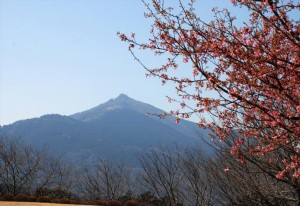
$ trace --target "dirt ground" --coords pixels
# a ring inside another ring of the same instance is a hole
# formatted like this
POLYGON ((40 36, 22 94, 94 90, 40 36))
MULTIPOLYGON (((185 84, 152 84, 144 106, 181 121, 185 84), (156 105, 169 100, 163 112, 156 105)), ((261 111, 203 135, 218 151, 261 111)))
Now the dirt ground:
POLYGON ((0 201, 0 206, 77 206, 79 205, 68 204, 64 204, 48 203, 39 203, 31 202, 33 203, 29 202, 12 202, 0 201))

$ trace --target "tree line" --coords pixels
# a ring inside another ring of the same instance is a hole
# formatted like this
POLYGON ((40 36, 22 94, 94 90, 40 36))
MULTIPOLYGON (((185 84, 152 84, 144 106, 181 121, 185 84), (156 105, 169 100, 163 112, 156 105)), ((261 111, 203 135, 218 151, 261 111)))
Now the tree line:
POLYGON ((253 159, 242 164, 229 153, 234 140, 220 143, 210 143, 215 153, 205 154, 198 148, 188 148, 183 151, 178 149, 158 148, 150 151, 140 158, 141 167, 138 171, 128 167, 124 164, 119 164, 99 158, 91 165, 76 166, 63 159, 54 157, 45 149, 36 149, 23 143, 20 139, 1 137, 0 142, 0 191, 1 195, 8 194, 16 195, 24 194, 37 197, 48 197, 52 199, 65 198, 90 202, 105 200, 117 200, 122 201, 133 199, 137 201, 142 205, 180 206, 239 205, 272 205, 276 206, 289 205, 299 205, 298 186, 294 181, 286 179, 278 180, 272 163, 267 159, 253 159))

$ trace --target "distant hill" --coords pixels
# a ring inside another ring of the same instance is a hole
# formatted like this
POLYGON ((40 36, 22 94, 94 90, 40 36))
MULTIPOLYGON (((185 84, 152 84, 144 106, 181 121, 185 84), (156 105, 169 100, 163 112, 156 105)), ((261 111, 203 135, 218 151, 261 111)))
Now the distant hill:
POLYGON ((59 155, 64 156, 72 161, 92 161, 95 157, 100 157, 124 161, 133 166, 137 165, 138 159, 141 155, 152 148, 156 148, 161 146, 168 147, 174 147, 175 143, 180 149, 197 144, 201 144, 198 134, 207 135, 207 131, 202 129, 197 128, 197 124, 187 121, 181 121, 180 124, 176 124, 174 118, 169 117, 165 119, 161 119, 147 113, 153 113, 158 114, 163 113, 163 111, 148 104, 137 101, 121 93, 117 98, 108 101, 94 108, 68 116, 64 116, 56 114, 45 115, 39 118, 18 121, 12 124, 4 126, 0 129, 0 135, 11 137, 20 137, 24 142, 37 147, 42 147, 46 145, 52 153, 59 155))

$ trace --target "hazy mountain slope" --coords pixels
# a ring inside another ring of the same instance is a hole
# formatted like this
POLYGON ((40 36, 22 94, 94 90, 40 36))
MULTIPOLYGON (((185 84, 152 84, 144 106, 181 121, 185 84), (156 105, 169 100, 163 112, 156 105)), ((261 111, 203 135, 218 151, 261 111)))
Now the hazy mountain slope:
POLYGON ((88 122, 99 118, 106 113, 114 110, 127 108, 125 109, 131 109, 135 111, 143 114, 150 113, 162 113, 163 111, 148 104, 137 101, 131 98, 124 94, 120 94, 117 98, 113 99, 111 99, 108 101, 93 108, 83 112, 80 112, 70 116, 72 118, 88 122))
MULTIPOLYGON (((152 106, 132 99, 124 95, 120 96, 96 107, 86 111, 69 116, 53 115, 47 115, 37 118, 19 121, 1 128, 0 134, 7 136, 18 137, 22 138, 25 142, 38 147, 46 145, 53 154, 65 156, 72 161, 89 161, 98 156, 126 161, 135 166, 138 161, 138 157, 150 149, 161 146, 174 147, 175 143, 181 148, 192 146, 200 142, 195 132, 196 124, 187 121, 183 121, 179 124, 175 124, 174 119, 168 118, 163 120, 151 115, 147 115, 147 113, 162 113, 163 111, 152 106)), ((197 129, 205 135, 206 131, 197 129)))
MULTIPOLYGON (((82 112, 69 116, 75 119, 80 120, 87 122, 91 122, 96 120, 100 118, 104 115, 115 110, 121 111, 123 109, 129 109, 147 116, 156 120, 171 127, 179 132, 189 136, 197 136, 196 131, 200 131, 196 124, 188 121, 182 120, 179 125, 175 123, 175 118, 171 117, 167 117, 164 119, 160 119, 156 116, 151 114, 163 114, 164 111, 153 106, 133 99, 121 93, 117 98, 111 99, 105 103, 98 105, 98 106, 83 112, 82 112)), ((202 133, 207 131, 201 130, 202 133)))

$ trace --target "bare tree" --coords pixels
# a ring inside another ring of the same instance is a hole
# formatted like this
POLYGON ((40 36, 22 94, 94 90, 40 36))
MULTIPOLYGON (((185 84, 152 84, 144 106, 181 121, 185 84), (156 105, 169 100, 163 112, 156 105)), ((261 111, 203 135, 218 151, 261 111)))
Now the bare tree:
POLYGON ((185 191, 186 201, 188 205, 202 206, 215 205, 217 197, 213 187, 212 183, 209 179, 210 166, 209 159, 202 151, 200 148, 195 148, 191 149, 187 149, 181 156, 181 171, 184 177, 184 181, 183 187, 185 191))
POLYGON ((81 171, 80 186, 81 196, 88 200, 105 199, 109 200, 116 199, 126 194, 130 190, 128 178, 129 178, 130 171, 123 165, 114 164, 113 162, 99 158, 93 167, 87 166, 81 171))
POLYGON ((44 194, 46 190, 48 195, 53 195, 53 197, 59 196, 62 191, 71 191, 71 185, 73 182, 73 171, 69 164, 61 159, 52 157, 45 148, 39 150, 25 144, 19 139, 14 138, 0 137, 0 184, 2 193, 11 193, 15 195, 20 194, 31 194, 35 195, 40 194, 44 194))
MULTIPOLYGON (((217 196, 217 203, 220 205, 270 205, 278 206, 283 205, 299 205, 298 192, 300 182, 287 176, 281 179, 276 178, 277 170, 284 167, 283 161, 287 151, 283 150, 274 151, 271 157, 270 156, 266 157, 253 155, 247 155, 243 152, 243 148, 242 146, 238 152, 243 156, 244 161, 242 162, 238 161, 235 157, 230 154, 232 147, 237 139, 234 133, 224 142, 220 143, 214 142, 214 146, 216 150, 216 157, 205 160, 209 163, 205 171, 217 196)), ((253 147, 250 142, 244 146, 253 147)))
POLYGON ((158 150, 153 150, 142 158, 141 157, 141 162, 143 170, 143 173, 139 176, 138 181, 145 192, 149 191, 161 200, 161 205, 168 206, 182 205, 185 199, 183 189, 183 175, 180 170, 180 157, 178 152, 173 152, 167 149, 162 148, 158 150))
POLYGON ((102 193, 100 189, 100 186, 102 183, 99 173, 96 171, 95 172, 95 168, 91 168, 85 167, 84 169, 80 170, 79 186, 80 196, 82 199, 89 200, 94 200, 101 199, 102 193))
POLYGON ((56 158, 48 156, 43 159, 43 168, 39 171, 37 179, 35 181, 35 195, 45 195, 49 196, 53 198, 61 198, 66 197, 70 198, 72 193, 74 189, 76 177, 74 172, 74 168, 65 160, 60 158, 56 158))
POLYGON ((194 205, 199 206, 222 205, 226 206, 231 205, 256 205, 261 206, 265 205, 280 206, 289 205, 293 206, 299 205, 298 192, 295 181, 289 181, 288 177, 281 179, 276 179, 276 172, 278 169, 274 168, 274 162, 268 161, 279 161, 275 165, 282 168, 282 158, 285 156, 284 151, 277 150, 272 159, 252 155, 249 157, 245 156, 245 162, 241 163, 234 156, 230 154, 231 147, 235 140, 233 135, 232 139, 228 138, 228 141, 219 143, 213 142, 211 146, 216 149, 214 154, 205 154, 198 148, 192 149, 188 149, 184 152, 172 151, 166 149, 154 150, 143 157, 141 161, 143 170, 138 179, 143 192, 153 200, 152 195, 158 199, 159 205, 169 206, 172 205, 194 205))
POLYGON ((31 189, 32 183, 36 179, 38 171, 40 171, 42 167, 42 156, 45 154, 28 146, 23 146, 19 139, 0 138, 0 143, 1 147, 0 154, 0 165, 1 170, 0 175, 0 180, 4 186, 3 191, 16 195, 17 194, 26 192, 31 189))

